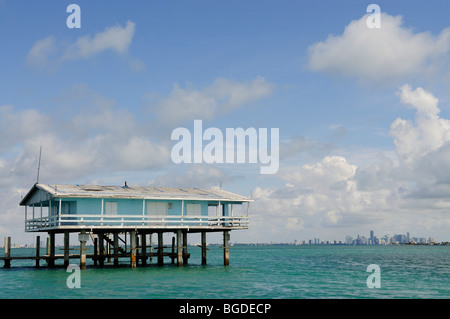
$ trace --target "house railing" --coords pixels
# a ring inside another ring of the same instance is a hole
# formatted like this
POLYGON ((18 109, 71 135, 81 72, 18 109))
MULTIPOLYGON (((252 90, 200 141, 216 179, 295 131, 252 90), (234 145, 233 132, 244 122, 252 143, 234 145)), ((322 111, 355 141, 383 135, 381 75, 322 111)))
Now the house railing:
POLYGON ((193 227, 197 226, 206 227, 231 227, 244 228, 248 227, 249 221, 248 216, 208 216, 164 215, 96 215, 86 214, 82 215, 74 214, 58 214, 56 215, 29 219, 25 220, 25 231, 34 231, 58 228, 81 228, 82 226, 91 227, 110 227, 115 228, 136 226, 137 227, 193 227))

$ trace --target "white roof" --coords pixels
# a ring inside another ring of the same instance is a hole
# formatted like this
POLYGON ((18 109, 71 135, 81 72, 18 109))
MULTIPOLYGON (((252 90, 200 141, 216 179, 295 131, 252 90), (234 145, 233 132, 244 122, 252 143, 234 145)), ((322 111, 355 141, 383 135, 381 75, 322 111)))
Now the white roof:
POLYGON ((21 204, 25 202, 26 198, 32 194, 36 189, 40 189, 50 194, 54 197, 71 198, 103 198, 146 199, 187 200, 231 201, 242 202, 248 202, 253 200, 248 197, 240 195, 220 189, 179 188, 171 187, 155 187, 133 186, 113 186, 91 185, 35 184, 34 186, 23 200, 21 204))

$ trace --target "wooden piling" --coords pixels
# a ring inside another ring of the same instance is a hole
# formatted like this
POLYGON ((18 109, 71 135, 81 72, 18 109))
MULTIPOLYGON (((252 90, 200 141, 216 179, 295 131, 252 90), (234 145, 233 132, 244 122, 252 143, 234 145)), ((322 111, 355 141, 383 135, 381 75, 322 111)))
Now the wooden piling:
POLYGON ((113 236, 114 236, 114 265, 116 268, 119 264, 118 257, 119 249, 119 245, 118 241, 119 239, 119 235, 116 231, 113 236))
POLYGON ((149 239, 149 243, 150 243, 149 247, 150 257, 150 262, 154 261, 153 260, 152 256, 153 252, 153 244, 152 239, 152 235, 150 232, 149 239))
POLYGON ((102 267, 104 266, 105 255, 104 246, 104 233, 99 233, 98 236, 98 240, 99 256, 98 260, 99 262, 99 266, 102 267))
POLYGON ((136 250, 137 252, 136 243, 136 231, 130 231, 130 264, 131 268, 136 268, 136 250))
POLYGON ((136 247, 136 264, 139 265, 140 248, 140 237, 136 232, 136 237, 135 235, 136 241, 136 245, 135 243, 136 247))
POLYGON ((187 233, 185 230, 183 233, 183 252, 182 250, 183 256, 183 264, 186 265, 188 264, 188 257, 187 240, 187 233))
POLYGON ((37 236, 36 239, 36 266, 38 269, 40 265, 39 265, 40 249, 40 236, 37 236))
MULTIPOLYGON (((4 257, 9 258, 11 257, 11 237, 5 237, 4 246, 4 257)), ((4 268, 10 268, 11 263, 10 259, 5 259, 4 262, 4 268)))
MULTIPOLYGON (((46 255, 49 256, 50 256, 50 239, 48 236, 46 239, 46 255)), ((47 258, 46 261, 47 265, 49 264, 49 260, 47 258)))
POLYGON ((70 239, 68 230, 67 232, 66 230, 64 233, 64 266, 66 269, 69 265, 69 237, 70 239))
POLYGON ((161 266, 164 264, 163 255, 163 234, 162 232, 158 232, 158 265, 161 266))
POLYGON ((107 258, 107 263, 110 263, 111 262, 110 251, 110 245, 111 247, 110 243, 109 234, 106 234, 105 237, 107 239, 106 244, 106 253, 108 257, 107 258))
POLYGON ((182 245, 182 234, 181 230, 177 230, 177 266, 180 267, 183 265, 182 245))
POLYGON ((175 254, 175 238, 173 235, 172 239, 172 243, 171 252, 172 253, 171 258, 171 263, 174 264, 175 256, 174 258, 175 254))
POLYGON ((142 234, 141 235, 141 262, 143 266, 147 265, 147 247, 146 234, 144 233, 142 234))
POLYGON ((202 258, 202 265, 206 265, 207 264, 206 253, 206 232, 201 232, 201 240, 202 258))
POLYGON ((96 236, 94 239, 94 259, 93 257, 94 266, 97 266, 98 264, 98 239, 96 236))
POLYGON ((223 240, 224 258, 224 265, 227 266, 229 265, 229 239, 230 241, 229 231, 224 231, 223 234, 223 240))
POLYGON ((48 266, 50 267, 54 267, 55 265, 55 234, 54 232, 50 232, 49 235, 49 257, 48 266))
POLYGON ((86 269, 86 242, 89 238, 89 235, 84 232, 86 231, 81 231, 81 233, 79 233, 80 249, 80 269, 82 270, 86 269))

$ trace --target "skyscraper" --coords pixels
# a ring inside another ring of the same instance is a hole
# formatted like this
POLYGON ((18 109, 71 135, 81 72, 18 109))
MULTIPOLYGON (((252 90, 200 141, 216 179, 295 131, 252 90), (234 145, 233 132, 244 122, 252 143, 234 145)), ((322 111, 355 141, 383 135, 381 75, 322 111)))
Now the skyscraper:
POLYGON ((374 233, 372 229, 370 232, 370 238, 369 245, 374 245, 374 233))

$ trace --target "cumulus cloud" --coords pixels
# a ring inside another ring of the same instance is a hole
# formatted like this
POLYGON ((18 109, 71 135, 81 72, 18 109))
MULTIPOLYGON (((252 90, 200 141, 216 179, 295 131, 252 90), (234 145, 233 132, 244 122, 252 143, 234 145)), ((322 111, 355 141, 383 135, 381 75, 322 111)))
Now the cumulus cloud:
POLYGON ((343 156, 325 156, 319 161, 310 164, 282 166, 276 177, 284 182, 284 186, 268 188, 258 187, 253 192, 255 200, 253 211, 258 212, 255 227, 270 227, 282 237, 287 233, 294 234, 300 230, 303 235, 310 229, 327 229, 357 226, 361 229, 373 229, 380 225, 380 229, 398 232, 405 230, 417 233, 423 231, 423 227, 434 227, 434 231, 446 234, 445 230, 450 224, 448 212, 450 205, 450 121, 439 116, 438 99, 431 93, 421 88, 412 89, 409 85, 403 85, 398 92, 400 101, 415 111, 415 122, 399 118, 392 123, 390 132, 395 144, 396 157, 380 152, 373 163, 358 166, 343 156))
POLYGON ((17 143, 21 143, 27 138, 31 137, 37 132, 44 132, 49 127, 51 120, 49 116, 34 109, 16 110, 13 105, 4 105, 0 107, 0 157, 11 151, 17 143))
POLYGON ((416 110, 415 123, 401 118, 397 119, 392 123, 390 133, 394 138, 394 142, 396 146, 396 151, 400 159, 407 163, 410 163, 421 158, 428 153, 436 150, 450 140, 450 121, 446 119, 439 117, 438 99, 431 94, 420 87, 413 91, 409 85, 405 85, 400 88, 399 94, 401 102, 413 107, 416 110))
POLYGON ((356 166, 349 164, 345 158, 340 156, 327 156, 321 160, 323 161, 310 165, 303 165, 301 169, 290 169, 285 171, 280 174, 281 177, 288 182, 306 185, 309 187, 317 188, 324 187, 330 187, 340 182, 348 179, 354 175, 356 170, 356 166))
POLYGON ((346 26, 344 32, 340 35, 330 35, 326 40, 313 44, 308 48, 309 58, 308 65, 311 70, 325 72, 340 75, 356 77, 362 80, 376 81, 402 78, 408 75, 436 71, 435 64, 439 63, 448 58, 450 46, 450 28, 444 29, 439 35, 435 36, 428 32, 415 33, 404 26, 401 15, 395 17, 385 13, 381 13, 381 28, 368 28, 366 22, 368 15, 363 16, 358 20, 353 21, 346 26))
POLYGON ((252 82, 239 82, 221 78, 216 79, 213 84, 200 91, 190 87, 184 89, 175 84, 174 88, 168 97, 164 98, 150 108, 155 111, 159 119, 166 125, 171 126, 196 119, 209 120, 219 115, 226 114, 246 104, 271 95, 274 89, 274 85, 261 77, 256 77, 252 82))
POLYGON ((103 51, 110 50, 114 51, 120 54, 123 54, 127 52, 132 40, 135 30, 135 23, 128 21, 125 27, 118 25, 106 28, 103 32, 98 33, 93 37, 85 36, 78 38, 76 42, 68 47, 62 57, 62 60, 78 59, 83 58, 88 58, 97 54, 103 51))
POLYGON ((34 109, 17 110, 12 106, 0 106, 0 155, 4 158, 1 166, 5 176, 35 176, 39 147, 43 146, 42 176, 49 179, 68 180, 81 177, 93 172, 97 173, 111 170, 130 171, 136 171, 161 167, 168 163, 170 158, 169 147, 170 141, 163 143, 149 133, 145 125, 139 122, 132 113, 126 109, 117 107, 114 102, 97 94, 84 85, 75 85, 63 93, 73 98, 67 100, 72 104, 72 108, 68 105, 62 107, 71 109, 71 116, 67 118, 60 117, 57 110, 46 114, 34 109), (80 104, 84 107, 74 107, 80 104))
POLYGON ((40 67, 48 65, 50 61, 50 57, 54 55, 58 50, 55 38, 52 35, 43 39, 37 41, 30 50, 27 56, 26 61, 29 65, 36 67, 40 67))
MULTIPOLYGON (((36 42, 32 47, 29 52, 26 59, 27 64, 34 67, 45 67, 51 65, 57 65, 63 62, 71 60, 86 59, 97 55, 105 51, 112 51, 124 56, 127 53, 135 32, 135 22, 127 21, 125 28, 119 25, 108 27, 103 31, 97 33, 92 37, 88 35, 80 37, 72 44, 66 44, 61 41, 57 41, 54 36, 49 36, 36 42)), ((131 59, 130 66, 134 69, 142 69, 143 65, 142 61, 135 59, 131 59)))

